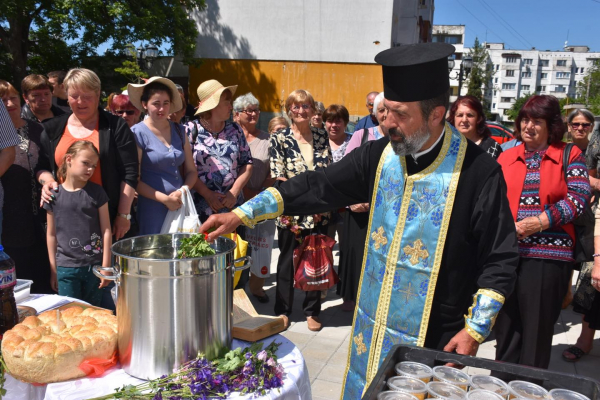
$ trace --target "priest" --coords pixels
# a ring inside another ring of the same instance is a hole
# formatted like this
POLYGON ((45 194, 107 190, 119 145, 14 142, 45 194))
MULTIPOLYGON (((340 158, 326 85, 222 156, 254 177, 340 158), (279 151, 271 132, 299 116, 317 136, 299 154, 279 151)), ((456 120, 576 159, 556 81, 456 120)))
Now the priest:
POLYGON ((214 215, 201 227, 202 232, 215 227, 208 240, 235 229, 241 223, 251 227, 257 222, 283 214, 292 215, 315 214, 358 203, 371 203, 367 239, 344 384, 343 399, 359 399, 375 376, 386 355, 394 344, 410 344, 475 356, 479 344, 489 335, 502 304, 513 288, 518 260, 517 238, 506 194, 506 187, 500 166, 491 158, 444 121, 449 99, 449 77, 446 58, 454 52, 454 46, 442 43, 426 43, 396 47, 379 53, 374 60, 382 66, 386 114, 381 126, 388 135, 384 138, 366 143, 323 171, 308 172, 268 189, 230 213, 214 215))

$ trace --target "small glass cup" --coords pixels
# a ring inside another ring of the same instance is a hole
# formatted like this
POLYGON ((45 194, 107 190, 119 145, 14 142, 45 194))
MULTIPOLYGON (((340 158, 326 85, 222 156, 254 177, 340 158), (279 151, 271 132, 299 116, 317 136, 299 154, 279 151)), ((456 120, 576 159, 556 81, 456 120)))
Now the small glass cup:
POLYGON ((482 389, 494 392, 505 398, 509 395, 509 387, 505 382, 498 378, 490 376, 484 375, 473 375, 470 379, 470 383, 471 389, 482 389))
POLYGON ((418 398, 413 395, 409 393, 402 392, 390 390, 391 391, 386 391, 382 392, 377 395, 377 400, 418 400, 418 398))
POLYGON ((509 388, 509 399, 517 398, 529 400, 547 400, 551 398, 548 391, 540 386, 532 383, 531 382, 515 380, 516 381, 512 381, 508 384, 509 388))
POLYGON ((504 400, 506 398, 497 393, 489 390, 481 389, 471 389, 467 394, 466 399, 469 400, 504 400))
POLYGON ((458 369, 450 367, 444 366, 438 366, 433 368, 433 381, 445 382, 457 386, 466 391, 469 385, 470 380, 468 375, 458 369))
POLYGON ((414 378, 406 376, 396 376, 389 379, 387 383, 390 390, 407 393, 411 394, 416 397, 420 400, 424 400, 427 392, 427 386, 424 382, 419 379, 414 378))
POLYGON ((424 364, 413 362, 407 361, 398 363, 395 367, 395 370, 398 375, 411 377, 422 380, 423 382, 428 383, 431 379, 433 373, 432 369, 428 366, 424 364))
POLYGON ((427 384, 428 395, 429 394, 428 398, 435 398, 445 400, 457 400, 466 399, 467 392, 459 387, 445 382, 437 381, 438 382, 432 381, 427 384))
POLYGON ((552 389, 549 393, 551 398, 554 400, 590 400, 588 397, 581 394, 580 393, 565 389, 552 389))

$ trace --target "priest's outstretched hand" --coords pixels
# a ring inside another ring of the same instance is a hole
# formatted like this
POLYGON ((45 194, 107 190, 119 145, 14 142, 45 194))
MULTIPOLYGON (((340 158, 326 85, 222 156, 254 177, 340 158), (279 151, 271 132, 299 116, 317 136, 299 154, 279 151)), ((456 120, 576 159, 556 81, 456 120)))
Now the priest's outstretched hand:
MULTIPOLYGON (((479 347, 479 343, 464 329, 463 329, 454 336, 444 348, 443 350, 447 352, 454 352, 458 354, 465 355, 475 356, 479 347)), ((462 366, 458 364, 452 363, 448 363, 445 365, 452 367, 458 368, 462 368, 462 366)))
POLYGON ((200 228, 200 232, 209 232, 207 241, 211 242, 221 235, 229 233, 234 232, 237 227, 242 224, 241 220, 237 215, 232 212, 227 212, 229 213, 214 214, 209 217, 206 222, 204 222, 200 228), (213 231, 209 230, 213 229, 213 231))

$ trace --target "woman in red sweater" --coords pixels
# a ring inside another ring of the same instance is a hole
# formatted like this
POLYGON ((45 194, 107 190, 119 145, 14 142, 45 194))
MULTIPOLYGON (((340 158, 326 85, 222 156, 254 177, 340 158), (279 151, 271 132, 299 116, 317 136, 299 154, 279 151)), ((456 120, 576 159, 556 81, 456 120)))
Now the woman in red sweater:
POLYGON ((566 130, 561 115, 558 100, 552 96, 536 96, 531 97, 522 108, 515 122, 515 137, 523 143, 504 152, 498 157, 507 185, 507 194, 515 222, 519 244, 520 260, 518 276, 514 291, 507 299, 498 317, 495 329, 497 341, 496 359, 503 361, 543 368, 547 368, 550 360, 553 328, 559 316, 562 302, 571 276, 575 238, 572 221, 582 213, 589 200, 591 191, 585 160, 578 148, 573 146, 568 160, 563 160, 565 144, 561 140, 566 130), (563 163, 567 163, 567 172, 565 177, 563 163))

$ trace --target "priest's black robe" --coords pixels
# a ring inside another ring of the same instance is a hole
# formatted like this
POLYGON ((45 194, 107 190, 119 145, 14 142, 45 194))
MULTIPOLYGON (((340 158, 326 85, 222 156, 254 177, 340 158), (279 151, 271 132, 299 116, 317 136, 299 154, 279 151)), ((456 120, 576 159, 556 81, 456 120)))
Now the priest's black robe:
MULTIPOLYGON (((513 291, 519 257, 515 227, 506 194, 506 186, 500 165, 474 143, 469 140, 459 180, 431 311, 425 342, 427 348, 442 349, 455 334, 465 327, 464 317, 473 301, 473 296, 479 288, 493 289, 506 297, 513 291)), ((375 141, 371 141, 354 150, 336 163, 321 171, 310 171, 275 185, 283 198, 285 215, 299 215, 319 213, 358 203, 371 202, 375 183, 377 169, 382 153, 389 142, 388 137, 375 141)), ((408 174, 412 175, 424 169, 434 161, 443 146, 441 139, 431 151, 419 157, 416 162, 411 155, 406 157, 408 174)))

